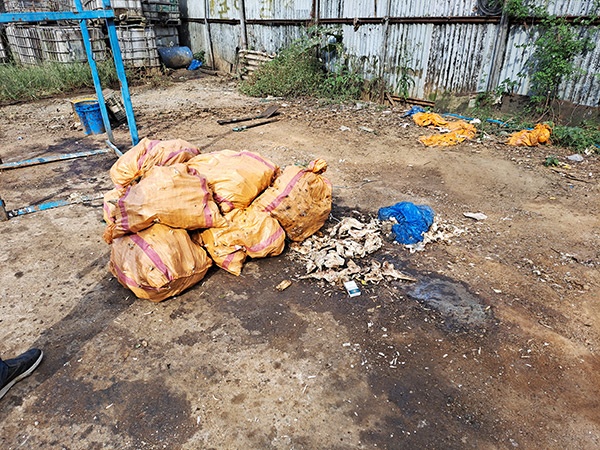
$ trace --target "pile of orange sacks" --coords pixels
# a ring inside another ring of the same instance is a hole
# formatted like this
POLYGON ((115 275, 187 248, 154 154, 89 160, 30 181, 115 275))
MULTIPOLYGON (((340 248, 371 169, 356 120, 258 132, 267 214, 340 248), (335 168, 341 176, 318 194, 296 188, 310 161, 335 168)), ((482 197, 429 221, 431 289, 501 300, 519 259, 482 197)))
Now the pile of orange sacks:
POLYGON ((107 224, 103 237, 111 246, 109 269, 122 285, 131 290, 137 297, 157 302, 176 295, 200 281, 214 264, 238 276, 247 257, 256 258, 279 255, 284 249, 286 237, 293 241, 302 241, 321 228, 329 216, 332 204, 332 185, 322 174, 328 166, 324 160, 316 159, 306 167, 289 166, 281 170, 277 165, 255 152, 226 150, 203 154, 193 145, 181 139, 162 141, 145 138, 119 158, 109 172, 115 188, 104 195, 104 219, 107 224))

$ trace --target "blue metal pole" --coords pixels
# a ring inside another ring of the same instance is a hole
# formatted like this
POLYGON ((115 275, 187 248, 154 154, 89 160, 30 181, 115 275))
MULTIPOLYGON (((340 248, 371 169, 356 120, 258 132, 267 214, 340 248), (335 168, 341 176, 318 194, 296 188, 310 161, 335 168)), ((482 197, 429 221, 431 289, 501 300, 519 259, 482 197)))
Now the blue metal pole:
MULTIPOLYGON (((114 140, 107 109, 102 90, 102 88, 98 73, 97 67, 92 48, 86 20, 80 20, 80 27, 88 61, 91 71, 97 97, 105 129, 110 142, 114 140)), ((83 8, 81 0, 74 0, 77 12, 82 12, 83 8)))
POLYGON ((106 143, 115 153, 117 157, 118 158, 122 156, 123 156, 123 154, 118 147, 116 147, 113 143, 108 140, 107 139, 106 143))
POLYGON ((46 157, 42 157, 19 161, 0 164, 0 170, 7 169, 11 169, 35 165, 58 161, 90 156, 94 155, 110 153, 112 149, 101 149, 97 150, 93 150, 81 152, 58 155, 53 155, 46 157))
POLYGON ((90 196, 84 195, 73 199, 52 201, 43 203, 36 205, 31 205, 26 207, 13 210, 7 212, 8 218, 13 218, 18 216, 46 210, 69 205, 87 202, 104 197, 102 193, 98 193, 90 196))
MULTIPOLYGON (((121 86, 121 93, 124 106, 126 113, 132 144, 135 145, 139 142, 138 132, 130 96, 129 89, 120 49, 113 17, 107 17, 106 22, 108 34, 116 70, 121 86)), ((110 4, 110 0, 103 0, 103 5, 105 10, 111 8, 110 4)), ((82 0, 75 0, 80 2, 82 0)))

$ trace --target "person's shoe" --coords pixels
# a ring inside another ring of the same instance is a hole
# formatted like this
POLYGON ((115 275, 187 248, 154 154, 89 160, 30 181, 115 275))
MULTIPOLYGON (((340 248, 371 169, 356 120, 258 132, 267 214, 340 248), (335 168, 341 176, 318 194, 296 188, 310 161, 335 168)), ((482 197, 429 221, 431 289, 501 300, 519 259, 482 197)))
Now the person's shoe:
POLYGON ((13 359, 3 361, 8 368, 8 375, 3 385, 0 385, 0 400, 14 384, 28 376, 35 370, 40 363, 43 357, 43 353, 41 350, 33 348, 13 359))

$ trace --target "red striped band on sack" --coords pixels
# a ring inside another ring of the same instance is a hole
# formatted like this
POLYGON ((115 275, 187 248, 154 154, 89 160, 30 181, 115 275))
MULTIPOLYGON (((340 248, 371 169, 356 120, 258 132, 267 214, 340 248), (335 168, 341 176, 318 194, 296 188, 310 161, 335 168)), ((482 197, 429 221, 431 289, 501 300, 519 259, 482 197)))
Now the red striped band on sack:
POLYGON ((226 205, 231 209, 234 209, 235 207, 233 203, 229 200, 227 198, 223 197, 216 193, 213 194, 215 200, 219 203, 222 203, 226 205))
POLYGON ((211 200, 210 192, 206 178, 197 172, 194 168, 188 167, 189 173, 196 177, 200 180, 201 188, 204 192, 203 203, 203 210, 205 221, 205 227, 210 229, 213 225, 213 220, 212 213, 207 203, 211 200))
POLYGON ((148 145, 143 153, 140 157, 138 161, 138 169, 141 169, 145 160, 148 156, 150 152, 160 141, 158 140, 152 140, 148 145))
POLYGON ((240 250, 237 250, 232 253, 228 254, 223 261, 222 265, 220 266, 224 269, 228 269, 228 268, 234 259, 235 258, 235 254, 240 250))
POLYGON ((104 202, 103 206, 103 210, 105 214, 105 216, 109 218, 112 223, 115 223, 115 219, 111 213, 107 204, 107 202, 104 202))
POLYGON ((287 197, 294 187, 305 173, 309 172, 311 171, 306 169, 304 170, 300 170, 292 179, 286 186, 282 192, 268 205, 264 209, 265 212, 270 212, 277 208, 281 204, 283 200, 287 197))
POLYGON ((277 231, 271 235, 265 240, 252 246, 247 248, 247 252, 261 252, 266 248, 270 246, 279 239, 284 232, 283 228, 279 227, 277 231))
POLYGON ((125 203, 125 200, 131 189, 130 185, 126 190, 123 196, 117 200, 117 206, 122 218, 121 222, 121 226, 125 232, 130 230, 129 225, 127 210, 125 203))
POLYGON ((276 166, 264 159, 259 155, 246 151, 242 151, 237 154, 232 156, 247 156, 252 158, 262 163, 268 167, 272 170, 276 170, 276 166))
POLYGON ((200 150, 193 148, 184 148, 170 153, 161 165, 167 165, 170 160, 183 153, 191 153, 196 156, 200 154, 200 150))
POLYGON ((160 257, 152 247, 143 238, 136 234, 133 234, 128 236, 144 253, 152 262, 159 271, 170 281, 174 279, 170 272, 168 267, 164 263, 160 257))
POLYGON ((150 290, 157 291, 161 290, 159 288, 145 285, 141 285, 134 280, 128 277, 117 265, 113 264, 112 266, 117 273, 117 278, 122 282, 128 286, 140 288, 146 290, 150 290))

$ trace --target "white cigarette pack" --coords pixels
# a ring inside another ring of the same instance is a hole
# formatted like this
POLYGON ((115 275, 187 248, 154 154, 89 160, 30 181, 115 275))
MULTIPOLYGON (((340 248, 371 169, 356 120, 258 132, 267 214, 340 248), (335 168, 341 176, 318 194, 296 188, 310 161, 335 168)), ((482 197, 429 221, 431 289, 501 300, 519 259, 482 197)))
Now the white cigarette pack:
POLYGON ((361 292, 357 285, 355 281, 349 281, 344 283, 344 285, 350 297, 360 296, 361 292))

